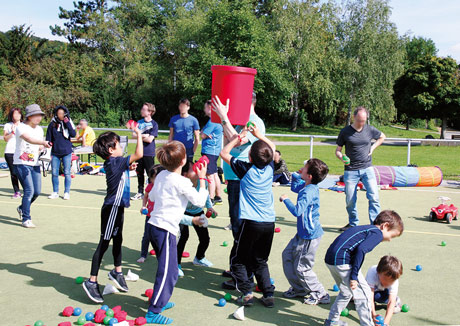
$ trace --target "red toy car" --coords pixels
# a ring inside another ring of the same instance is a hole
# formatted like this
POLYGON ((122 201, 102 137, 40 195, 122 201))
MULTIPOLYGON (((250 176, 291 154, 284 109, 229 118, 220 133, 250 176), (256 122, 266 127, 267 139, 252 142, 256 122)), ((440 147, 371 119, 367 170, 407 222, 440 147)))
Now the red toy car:
POLYGON ((449 205, 445 203, 451 199, 447 197, 439 197, 440 201, 441 199, 441 203, 439 206, 431 208, 430 217, 432 221, 443 220, 445 219, 448 224, 450 224, 453 220, 457 220, 458 216, 458 208, 453 205, 454 204, 449 205))

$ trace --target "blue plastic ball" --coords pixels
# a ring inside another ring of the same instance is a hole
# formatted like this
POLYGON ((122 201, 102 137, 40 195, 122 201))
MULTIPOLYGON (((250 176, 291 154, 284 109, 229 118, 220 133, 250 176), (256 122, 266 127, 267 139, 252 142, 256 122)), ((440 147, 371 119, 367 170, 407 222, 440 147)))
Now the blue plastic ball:
POLYGON ((379 323, 380 321, 380 323, 384 321, 384 320, 383 316, 379 315, 376 317, 376 318, 379 323))
POLYGON ((379 292, 375 292, 374 299, 374 301, 379 301, 381 298, 381 293, 379 292))
POLYGON ((92 321, 94 318, 94 314, 91 312, 89 312, 85 314, 85 317, 86 321, 92 321))
POLYGON ((118 320, 115 318, 111 318, 109 322, 109 325, 113 325, 118 323, 118 320))
POLYGON ((142 210, 142 214, 145 215, 149 214, 148 213, 148 209, 146 208, 145 208, 142 210))
POLYGON ((74 309, 73 315, 75 316, 79 316, 82 312, 81 308, 77 308, 79 307, 75 308, 74 309))
POLYGON ((219 306, 222 307, 226 305, 227 301, 223 298, 221 298, 218 303, 219 306))
POLYGON ((274 279, 272 278, 270 278, 270 281, 273 286, 275 283, 274 279))
POLYGON ((339 286, 338 288, 337 284, 334 284, 333 286, 333 290, 334 292, 338 292, 339 290, 339 286))
POLYGON ((422 266, 421 265, 417 265, 416 267, 416 271, 422 271, 422 266))
POLYGON ((103 305, 101 308, 102 310, 106 311, 110 308, 106 305, 103 305))

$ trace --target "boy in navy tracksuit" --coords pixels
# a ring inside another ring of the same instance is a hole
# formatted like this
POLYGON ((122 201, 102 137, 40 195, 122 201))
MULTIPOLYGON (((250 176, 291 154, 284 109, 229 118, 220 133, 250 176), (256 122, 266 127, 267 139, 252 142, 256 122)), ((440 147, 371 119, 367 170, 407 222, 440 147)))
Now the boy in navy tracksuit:
POLYGON ((129 170, 135 168, 135 165, 131 166, 131 164, 142 157, 143 153, 142 138, 141 133, 137 127, 133 130, 137 135, 137 143, 135 154, 127 157, 123 157, 123 150, 120 145, 120 137, 116 134, 112 132, 106 132, 100 135, 94 144, 93 149, 96 154, 105 160, 104 167, 106 173, 107 193, 101 211, 101 233, 99 243, 92 259, 90 278, 82 284, 85 291, 90 299, 97 303, 103 302, 103 298, 100 292, 97 281, 97 277, 102 259, 104 254, 108 248, 111 240, 113 237, 113 248, 114 264, 115 268, 109 272, 109 277, 121 291, 125 292, 129 291, 122 272, 121 261, 122 263, 122 235, 124 216, 124 208, 130 206, 130 193, 129 170))
POLYGON ((288 298, 303 297, 309 294, 310 295, 304 302, 311 305, 331 303, 329 295, 320 282, 312 269, 314 264, 316 252, 324 232, 319 221, 319 189, 317 184, 325 178, 329 170, 326 164, 320 160, 314 158, 307 161, 300 174, 303 182, 303 186, 298 192, 298 197, 296 206, 285 194, 280 197, 280 201, 284 202, 289 211, 297 218, 297 234, 291 240, 285 249, 282 254, 284 273, 291 287, 283 295, 288 298))
POLYGON ((362 325, 374 326, 372 315, 371 299, 372 293, 370 288, 360 269, 364 260, 365 254, 371 251, 382 241, 389 241, 393 238, 399 236, 403 233, 404 227, 401 217, 395 211, 385 210, 380 213, 376 218, 373 225, 365 225, 352 227, 341 234, 330 246, 326 254, 325 261, 336 283, 339 287, 340 291, 330 311, 329 316, 323 325, 346 325, 348 324, 339 320, 341 312, 348 304, 352 297, 362 325))
POLYGON ((240 179, 240 194, 239 205, 241 226, 235 239, 230 258, 231 273, 236 285, 236 289, 243 294, 238 301, 247 307, 253 304, 253 296, 252 292, 253 282, 248 276, 248 272, 253 272, 257 280, 258 285, 263 293, 262 302, 266 307, 274 307, 274 301, 273 293, 275 287, 271 284, 269 271, 267 263, 271 248, 274 232, 275 215, 272 188, 274 166, 273 155, 276 146, 260 132, 255 125, 250 130, 253 135, 259 139, 252 145, 249 155, 250 162, 245 162, 232 157, 230 151, 235 147, 241 145, 242 141, 246 136, 248 130, 244 129, 240 135, 235 135, 221 152, 222 159, 229 164, 234 172, 240 179))

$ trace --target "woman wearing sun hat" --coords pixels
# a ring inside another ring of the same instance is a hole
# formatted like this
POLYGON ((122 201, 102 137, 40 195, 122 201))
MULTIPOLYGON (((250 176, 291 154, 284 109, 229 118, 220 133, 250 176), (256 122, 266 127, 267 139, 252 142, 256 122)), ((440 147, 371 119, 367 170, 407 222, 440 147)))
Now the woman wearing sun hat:
POLYGON ((15 131, 16 139, 16 148, 13 162, 16 173, 23 187, 23 192, 22 203, 17 209, 19 216, 22 221, 22 225, 27 228, 32 228, 36 226, 31 222, 30 208, 32 203, 39 195, 41 191, 41 176, 39 162, 38 160, 40 151, 43 147, 50 148, 50 143, 44 140, 44 134, 43 130, 39 125, 44 115, 44 113, 37 104, 31 104, 25 108, 25 121, 19 124, 15 131))

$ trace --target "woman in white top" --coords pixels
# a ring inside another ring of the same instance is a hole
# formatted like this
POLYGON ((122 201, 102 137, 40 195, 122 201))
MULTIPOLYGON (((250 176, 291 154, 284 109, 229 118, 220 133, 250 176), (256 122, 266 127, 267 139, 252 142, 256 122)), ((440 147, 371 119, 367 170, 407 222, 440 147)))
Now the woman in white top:
POLYGON ((14 192, 14 193, 12 198, 16 199, 22 197, 19 188, 19 183, 18 178, 14 170, 13 161, 14 154, 16 147, 16 142, 15 131, 17 127, 22 121, 22 113, 20 108, 14 108, 9 111, 8 117, 8 122, 4 126, 4 132, 3 134, 5 142, 7 143, 5 149, 4 157, 10 171, 11 180, 14 192))
POLYGON ((17 209, 19 215, 23 226, 27 228, 32 228, 36 226, 31 222, 30 210, 31 204, 39 195, 41 191, 41 173, 38 159, 40 151, 43 147, 50 148, 51 146, 49 142, 43 140, 44 133, 42 128, 39 126, 44 114, 37 104, 33 104, 26 107, 25 121, 18 126, 15 131, 16 139, 16 149, 14 155, 14 165, 15 171, 23 187, 23 193, 22 203, 17 209))

